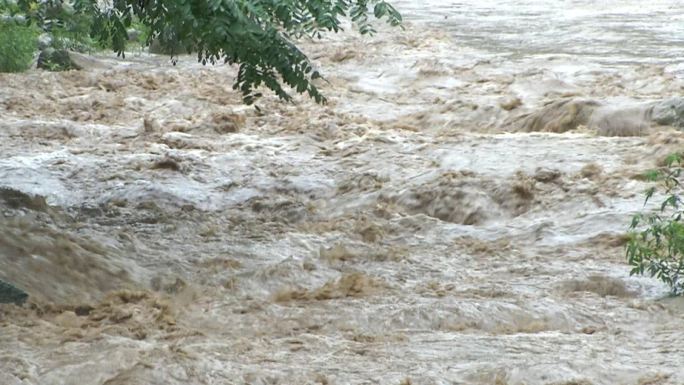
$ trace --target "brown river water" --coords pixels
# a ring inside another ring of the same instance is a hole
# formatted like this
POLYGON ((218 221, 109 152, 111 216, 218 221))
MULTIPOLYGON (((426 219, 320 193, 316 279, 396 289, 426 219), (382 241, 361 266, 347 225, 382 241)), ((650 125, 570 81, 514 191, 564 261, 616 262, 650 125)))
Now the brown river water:
POLYGON ((684 4, 678 1, 496 0, 394 2, 406 19, 405 31, 381 26, 373 38, 347 33, 301 43, 327 80, 319 85, 331 102, 321 107, 300 96, 290 105, 269 96, 260 101, 261 113, 243 104, 231 87, 236 69, 228 66, 204 67, 184 56, 174 68, 166 57, 131 51, 124 60, 100 55, 92 69, 59 73, 0 74, 0 276, 30 293, 25 306, 0 305, 0 385, 253 384, 684 384, 684 301, 667 297, 667 288, 653 278, 630 277, 624 256, 625 235, 632 215, 643 208, 643 171, 661 164, 666 155, 684 146, 682 99, 684 80, 684 4))

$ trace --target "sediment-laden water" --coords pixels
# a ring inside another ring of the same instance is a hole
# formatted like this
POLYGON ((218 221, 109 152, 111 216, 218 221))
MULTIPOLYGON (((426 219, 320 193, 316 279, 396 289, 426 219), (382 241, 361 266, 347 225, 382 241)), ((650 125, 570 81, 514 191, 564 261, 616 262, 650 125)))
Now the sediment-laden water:
POLYGON ((268 97, 260 101, 261 112, 241 104, 232 87, 234 67, 202 67, 187 56, 174 68, 166 58, 133 52, 124 61, 99 56, 104 68, 62 73, 35 72, 0 76, 0 278, 30 293, 29 304, 0 306, 0 384, 684 384, 684 302, 665 297, 668 289, 654 279, 629 277, 622 246, 631 216, 643 208, 643 173, 684 144, 682 47, 684 6, 674 1, 432 1, 395 3, 407 20, 403 31, 381 27, 373 38, 346 33, 303 45, 328 80, 320 84, 331 103, 320 107, 303 98, 289 105, 268 97))

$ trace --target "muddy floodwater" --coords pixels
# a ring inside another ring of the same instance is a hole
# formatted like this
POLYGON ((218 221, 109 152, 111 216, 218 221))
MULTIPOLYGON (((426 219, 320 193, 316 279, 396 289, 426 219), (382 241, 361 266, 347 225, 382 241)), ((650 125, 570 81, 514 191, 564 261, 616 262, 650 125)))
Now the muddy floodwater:
POLYGON ((229 66, 204 67, 185 56, 174 68, 167 58, 133 50, 123 60, 101 54, 87 70, 56 73, 33 70, 23 74, 0 74, 0 278, 30 293, 25 306, 0 305, 0 385, 373 384, 684 384, 684 301, 667 297, 667 288, 654 278, 630 277, 624 256, 625 235, 632 215, 643 209, 644 171, 662 164, 664 157, 684 144, 684 2, 657 0, 399 1, 393 2, 406 18, 404 31, 379 25, 377 35, 362 38, 352 31, 300 44, 326 78, 319 84, 330 103, 321 107, 300 96, 290 105, 268 96, 259 101, 260 112, 243 104, 231 87, 236 70, 229 66))

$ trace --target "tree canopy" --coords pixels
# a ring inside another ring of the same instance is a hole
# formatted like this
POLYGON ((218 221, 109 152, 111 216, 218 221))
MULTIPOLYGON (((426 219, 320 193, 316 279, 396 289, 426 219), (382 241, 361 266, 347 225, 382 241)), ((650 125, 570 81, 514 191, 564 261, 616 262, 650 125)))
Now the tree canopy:
POLYGON ((107 1, 89 0, 17 0, 16 5, 29 20, 47 25, 51 10, 61 10, 52 17, 60 22, 86 19, 90 21, 90 36, 123 56, 128 38, 128 29, 135 23, 140 23, 150 29, 146 42, 157 41, 174 57, 181 50, 195 53, 202 64, 222 62, 239 65, 237 77, 233 87, 242 93, 244 102, 250 104, 261 95, 257 89, 265 85, 283 100, 292 100, 286 86, 300 93, 305 93, 320 103, 326 101, 312 81, 322 76, 313 67, 309 59, 296 45, 297 39, 306 36, 320 38, 324 32, 337 32, 342 30, 341 21, 350 18, 361 34, 374 33, 370 18, 384 19, 389 25, 397 26, 401 24, 401 16, 392 5, 383 0, 111 0, 107 1))

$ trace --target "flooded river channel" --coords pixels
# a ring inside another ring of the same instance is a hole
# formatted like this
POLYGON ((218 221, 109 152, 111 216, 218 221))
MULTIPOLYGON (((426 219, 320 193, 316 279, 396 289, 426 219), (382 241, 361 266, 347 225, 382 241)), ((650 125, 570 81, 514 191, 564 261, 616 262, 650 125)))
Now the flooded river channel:
POLYGON ((301 96, 290 105, 268 96, 259 101, 261 112, 243 104, 232 88, 235 67, 203 67, 188 55, 173 67, 166 57, 131 51, 124 60, 98 55, 98 66, 83 71, 0 74, 0 278, 30 293, 25 306, 0 305, 0 385, 372 384, 684 384, 684 301, 666 297, 668 288, 652 278, 630 277, 623 248, 631 216, 642 209, 646 184, 641 175, 684 144, 684 3, 677 1, 604 0, 393 1, 406 20, 404 31, 379 25, 377 35, 362 38, 352 31, 301 44, 326 79, 319 85, 330 102, 322 107, 301 96))

